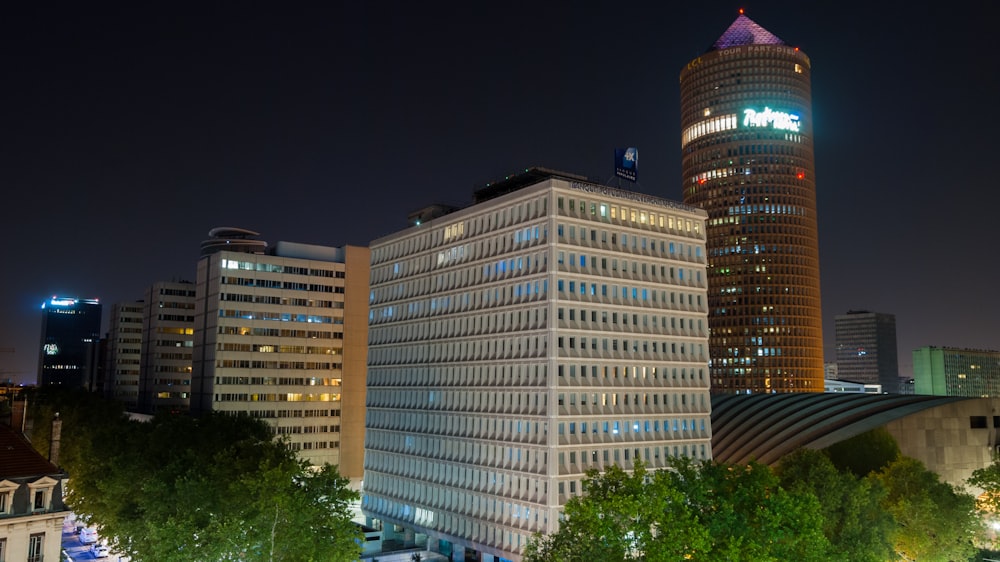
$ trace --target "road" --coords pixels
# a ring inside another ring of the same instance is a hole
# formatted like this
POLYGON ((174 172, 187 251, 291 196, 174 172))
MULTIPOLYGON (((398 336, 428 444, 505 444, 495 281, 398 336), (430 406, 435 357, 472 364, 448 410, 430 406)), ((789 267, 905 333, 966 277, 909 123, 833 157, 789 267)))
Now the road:
MULTIPOLYGON (((85 545, 81 543, 79 537, 76 532, 76 523, 75 518, 72 514, 64 520, 62 537, 63 559, 67 562, 76 562, 88 560, 95 560, 95 556, 91 552, 90 545, 85 545)), ((106 557, 98 559, 107 562, 126 562, 127 558, 113 554, 106 557)))

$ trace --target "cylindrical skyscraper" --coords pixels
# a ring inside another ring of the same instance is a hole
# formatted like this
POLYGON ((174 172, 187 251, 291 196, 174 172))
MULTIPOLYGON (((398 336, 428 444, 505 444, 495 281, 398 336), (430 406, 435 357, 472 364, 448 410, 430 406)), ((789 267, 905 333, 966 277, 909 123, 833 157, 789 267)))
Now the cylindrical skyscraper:
POLYGON ((680 74, 683 201, 708 211, 707 232, 711 380, 713 392, 823 392, 823 352, 809 58, 741 14, 705 54, 689 62, 680 74))

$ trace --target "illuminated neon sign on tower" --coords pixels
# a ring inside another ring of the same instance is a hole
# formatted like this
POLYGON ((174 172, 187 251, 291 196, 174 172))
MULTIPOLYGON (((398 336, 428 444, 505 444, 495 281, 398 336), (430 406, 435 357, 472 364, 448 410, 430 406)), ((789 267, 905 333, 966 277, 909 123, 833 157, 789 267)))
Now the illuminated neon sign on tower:
POLYGON ((801 123, 798 115, 772 110, 766 106, 763 111, 759 111, 752 109, 744 109, 744 116, 743 125, 750 127, 765 127, 770 126, 775 129, 799 132, 801 123))

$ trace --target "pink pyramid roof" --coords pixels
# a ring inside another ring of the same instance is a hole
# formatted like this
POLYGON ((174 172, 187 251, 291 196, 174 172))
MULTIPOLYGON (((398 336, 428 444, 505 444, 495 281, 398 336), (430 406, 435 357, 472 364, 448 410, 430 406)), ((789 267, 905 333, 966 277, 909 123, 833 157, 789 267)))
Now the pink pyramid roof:
POLYGON ((738 17, 712 46, 709 50, 719 50, 737 46, 754 45, 785 45, 784 41, 768 31, 741 13, 738 17))

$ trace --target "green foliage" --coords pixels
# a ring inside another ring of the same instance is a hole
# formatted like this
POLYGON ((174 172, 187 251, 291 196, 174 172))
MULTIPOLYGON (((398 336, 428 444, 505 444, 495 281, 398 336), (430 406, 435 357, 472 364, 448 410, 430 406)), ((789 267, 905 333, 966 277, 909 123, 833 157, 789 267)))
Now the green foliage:
POLYGON ((973 497, 940 480, 936 474, 930 471, 919 461, 902 456, 876 476, 887 491, 882 506, 896 518, 899 525, 892 538, 897 552, 906 559, 933 562, 968 560, 977 553, 976 545, 982 538, 982 522, 977 511, 973 497))
POLYGON ((120 403, 103 399, 99 395, 80 389, 68 390, 57 387, 40 387, 25 392, 23 396, 28 401, 29 417, 32 421, 33 428, 30 435, 33 446, 43 456, 48 457, 51 440, 52 421, 57 413, 62 421, 60 445, 59 465, 63 467, 77 466, 81 464, 80 458, 89 454, 87 450, 93 438, 92 431, 106 431, 113 435, 115 425, 126 422, 124 411, 120 403))
POLYGON ((870 431, 832 445, 825 450, 838 470, 847 470, 859 477, 866 476, 873 472, 878 472, 900 457, 901 453, 893 436, 883 428, 877 428, 870 431))
MULTIPOLYGON (((349 503, 358 498, 334 467, 327 465, 313 471, 282 442, 273 440, 270 426, 246 416, 211 415, 198 419, 182 416, 157 417, 150 423, 132 422, 122 417, 102 417, 63 408, 81 424, 72 431, 74 452, 64 463, 70 475, 67 502, 82 519, 93 522, 114 547, 137 562, 166 562, 198 560, 283 561, 352 561, 358 559, 360 532, 350 520, 349 503)), ((67 443, 68 421, 64 427, 63 443, 67 443)))
POLYGON ((700 526, 691 506, 685 504, 683 494, 672 485, 664 472, 648 474, 640 463, 630 475, 617 466, 612 466, 604 474, 589 470, 585 485, 586 495, 570 498, 565 507, 565 518, 558 533, 548 536, 538 535, 528 544, 525 561, 568 562, 598 560, 624 560, 642 555, 644 560, 679 560, 710 548, 708 532, 700 526))
POLYGON ((690 559, 704 561, 744 561, 825 560, 829 544, 819 529, 821 522, 818 503, 813 496, 795 497, 781 489, 773 472, 764 465, 733 466, 694 462, 689 459, 675 459, 668 469, 650 473, 639 463, 631 475, 616 466, 603 473, 589 472, 585 485, 586 495, 572 498, 566 505, 565 516, 558 532, 549 536, 536 535, 528 545, 525 562, 571 562, 589 560, 630 560, 661 561, 690 559))
POLYGON ((897 526, 893 517, 880 506, 887 492, 874 477, 858 478, 849 472, 839 472, 824 452, 807 449, 800 449, 782 459, 777 471, 782 487, 795 494, 812 494, 820 502, 823 519, 822 531, 831 544, 831 558, 837 560, 848 560, 856 562, 880 562, 892 559, 894 555, 893 546, 890 540, 897 526))
POLYGON ((974 470, 971 476, 967 481, 969 484, 984 491, 980 498, 982 507, 996 516, 1000 514, 1000 461, 995 461, 990 465, 981 469, 974 470))

